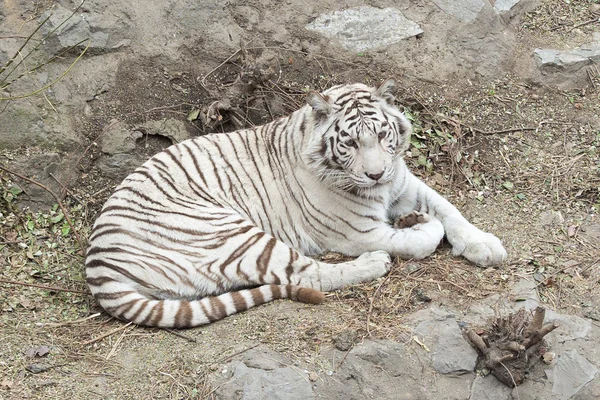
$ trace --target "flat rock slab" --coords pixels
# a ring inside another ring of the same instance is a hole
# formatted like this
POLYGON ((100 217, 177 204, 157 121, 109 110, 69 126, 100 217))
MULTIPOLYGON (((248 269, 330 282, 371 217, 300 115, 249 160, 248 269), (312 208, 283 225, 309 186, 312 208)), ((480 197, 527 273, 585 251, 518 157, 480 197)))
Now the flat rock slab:
POLYGON ((429 349, 433 368, 438 372, 444 374, 464 374, 474 371, 478 358, 478 354, 464 338, 458 323, 450 312, 445 315, 439 310, 431 309, 425 311, 425 315, 430 314, 424 321, 418 324, 414 330, 421 340, 429 349))
POLYGON ((490 400, 510 400, 511 398, 512 389, 501 382, 493 375, 490 374, 484 377, 480 375, 476 377, 472 385, 469 400, 479 400, 483 399, 490 400))
POLYGON ((252 350, 245 354, 242 360, 229 363, 223 375, 227 375, 228 380, 218 387, 214 395, 219 399, 260 400, 264 399, 283 400, 307 400, 315 398, 310 382, 302 370, 290 366, 291 362, 287 360, 282 360, 281 356, 263 347, 252 350))
POLYGON ((569 397, 574 395, 596 376, 598 370, 596 366, 592 364, 575 350, 569 350, 560 355, 553 370, 546 371, 553 383, 552 392, 561 396, 569 397))
POLYGON ((534 49, 534 58, 539 69, 544 72, 575 72, 588 65, 600 62, 600 42, 593 42, 574 49, 565 51, 552 49, 534 49))
POLYGON ((40 22, 49 19, 42 27, 42 31, 45 35, 54 32, 47 40, 51 49, 56 52, 75 46, 80 49, 86 47, 89 40, 89 49, 104 52, 117 50, 130 45, 131 40, 125 37, 128 33, 130 23, 125 18, 120 19, 111 13, 101 18, 96 15, 86 15, 81 11, 76 13, 60 5, 56 5, 50 10, 41 15, 40 22))
POLYGON ((503 12, 510 11, 514 6, 520 2, 520 0, 496 0, 494 4, 494 9, 499 12, 503 12))
POLYGON ((349 352, 332 350, 327 358, 333 360, 335 371, 331 376, 325 374, 316 379, 314 392, 318 398, 327 399, 352 399, 429 400, 462 400, 468 398, 471 384, 472 377, 467 375, 456 377, 433 374, 424 368, 423 360, 415 357, 414 352, 410 347, 417 344, 402 344, 387 340, 367 340, 362 343, 353 347, 349 352))
POLYGON ((406 18, 399 9, 391 8, 383 9, 367 6, 362 6, 320 15, 316 20, 306 25, 306 29, 315 31, 331 39, 337 40, 345 48, 352 51, 359 52, 381 48, 398 42, 404 39, 421 34, 423 31, 418 24, 406 18))
POLYGON ((135 141, 143 136, 142 132, 129 130, 125 123, 117 120, 112 120, 104 127, 102 135, 98 139, 98 143, 100 146, 102 152, 108 154, 112 155, 125 153, 129 153, 135 149, 136 146, 135 141))
POLYGON ((446 13, 455 17, 462 22, 471 22, 475 20, 484 6, 484 0, 432 0, 436 5, 446 13))
POLYGON ((179 143, 190 138, 191 136, 187 130, 184 122, 171 118, 168 119, 148 121, 138 128, 138 129, 149 135, 156 135, 165 137, 171 140, 173 144, 179 143))

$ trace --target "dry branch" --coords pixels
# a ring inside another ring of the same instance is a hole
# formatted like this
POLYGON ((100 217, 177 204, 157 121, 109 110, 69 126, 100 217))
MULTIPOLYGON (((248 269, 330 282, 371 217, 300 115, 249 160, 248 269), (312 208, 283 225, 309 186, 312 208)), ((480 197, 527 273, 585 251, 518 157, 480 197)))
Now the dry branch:
POLYGON ((469 330, 466 334, 474 347, 483 355, 482 366, 490 370, 493 375, 507 385, 513 387, 522 383, 526 375, 526 371, 530 365, 531 360, 537 360, 532 356, 537 350, 537 344, 549 333, 559 326, 556 322, 543 325, 546 310, 542 307, 537 307, 532 317, 524 308, 504 318, 498 318, 494 321, 492 330, 487 334, 485 339, 473 330, 469 330))
POLYGON ((3 283, 15 285, 33 287, 53 291, 57 291, 74 293, 81 294, 90 294, 90 292, 73 289, 68 289, 59 287, 36 284, 17 281, 8 280, 6 279, 0 278, 0 283, 3 283))
POLYGON ((120 327, 110 331, 95 338, 84 342, 80 345, 85 346, 94 343, 114 334, 126 329, 128 327, 133 323, 131 322, 128 323, 120 327))

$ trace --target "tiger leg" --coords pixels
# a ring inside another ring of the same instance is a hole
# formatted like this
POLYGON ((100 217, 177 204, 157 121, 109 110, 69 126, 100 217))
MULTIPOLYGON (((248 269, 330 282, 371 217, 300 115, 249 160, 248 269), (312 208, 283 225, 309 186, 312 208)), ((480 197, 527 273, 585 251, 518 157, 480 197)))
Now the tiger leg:
POLYGON ((373 280, 387 274, 391 266, 391 262, 390 255, 384 251, 375 251, 371 252, 365 252, 356 259, 342 263, 334 264, 320 262, 315 260, 306 268, 293 275, 291 280, 295 285, 317 289, 321 291, 333 291, 344 287, 350 285, 373 280))
POLYGON ((436 250, 444 235, 444 228, 439 220, 426 214, 420 214, 412 219, 414 223, 410 224, 403 228, 399 229, 391 226, 386 223, 381 223, 366 232, 356 236, 352 242, 345 243, 339 241, 331 244, 332 251, 336 251, 349 255, 358 255, 364 252, 382 250, 392 255, 405 259, 422 259, 430 255, 436 250))
POLYGON ((395 202, 393 207, 390 211, 390 216, 394 218, 409 214, 415 211, 427 214, 441 221, 447 238, 453 248, 453 255, 461 255, 477 265, 484 266, 500 264, 507 258, 507 254, 500 240, 492 234, 482 231, 467 221, 457 208, 410 172, 406 171, 405 187, 402 191, 401 195, 395 202))
POLYGON ((237 284, 248 286, 270 284, 287 284, 324 291, 332 291, 351 284, 372 280, 384 275, 389 271, 390 263, 390 255, 383 251, 366 252, 354 260, 337 264, 324 263, 303 255, 283 242, 257 228, 254 228, 241 238, 240 243, 254 242, 252 251, 248 251, 238 260, 228 260, 228 266, 217 269, 223 271, 223 280, 232 282, 241 276, 245 279, 237 284))
MULTIPOLYGON (((94 297, 107 312, 115 317, 145 326, 187 328, 210 323, 257 305, 281 298, 288 298, 309 303, 321 303, 325 299, 320 291, 330 291, 351 284, 374 279, 387 273, 389 269, 389 255, 383 252, 367 253, 355 260, 339 264, 326 264, 302 255, 257 227, 241 227, 238 234, 231 236, 217 248, 205 247, 197 253, 171 249, 167 250, 152 238, 146 238, 144 252, 122 245, 126 236, 124 230, 114 233, 105 232, 100 245, 98 238, 102 231, 95 236, 86 258, 86 280, 94 297)), ((170 216, 173 226, 190 226, 180 217, 170 216)), ((179 236, 177 240, 194 242, 191 231, 185 235, 179 236)), ((164 242, 167 238, 163 236, 159 238, 164 242)))

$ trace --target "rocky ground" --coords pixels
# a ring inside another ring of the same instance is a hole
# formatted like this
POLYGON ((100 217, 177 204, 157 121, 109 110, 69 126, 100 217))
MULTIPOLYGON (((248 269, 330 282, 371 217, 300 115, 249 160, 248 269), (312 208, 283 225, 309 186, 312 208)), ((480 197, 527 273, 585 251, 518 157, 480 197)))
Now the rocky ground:
POLYGON ((503 399, 599 399, 600 327, 600 196, 600 3, 596 0, 453 0, 344 2, 262 1, 100 1, 70 2, 6 0, 0 3, 0 338, 0 398, 148 398, 503 399), (117 183, 146 158, 170 144, 194 136, 267 122, 302 105, 306 91, 354 81, 376 84, 391 75, 399 81, 398 102, 413 122, 415 134, 406 160, 421 177, 457 205, 473 223, 502 237, 510 256, 506 266, 482 270, 450 255, 446 245, 425 262, 398 261, 388 277, 330 294, 325 305, 315 307, 281 300, 205 327, 180 332, 139 328, 110 319, 95 304, 84 283, 82 250, 94 216, 117 183), (530 311, 540 304, 546 308, 546 321, 560 324, 530 356, 526 381, 515 388, 504 385, 484 368, 465 334, 470 329, 484 336, 493 330, 492 321, 524 307, 530 311))

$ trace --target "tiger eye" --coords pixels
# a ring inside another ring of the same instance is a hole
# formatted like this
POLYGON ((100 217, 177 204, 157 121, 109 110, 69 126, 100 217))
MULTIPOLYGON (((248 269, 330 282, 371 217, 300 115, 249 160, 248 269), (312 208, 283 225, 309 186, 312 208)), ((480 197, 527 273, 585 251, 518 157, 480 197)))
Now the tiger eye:
POLYGON ((345 144, 349 147, 355 147, 353 148, 358 149, 358 144, 355 140, 351 139, 349 139, 345 144))

